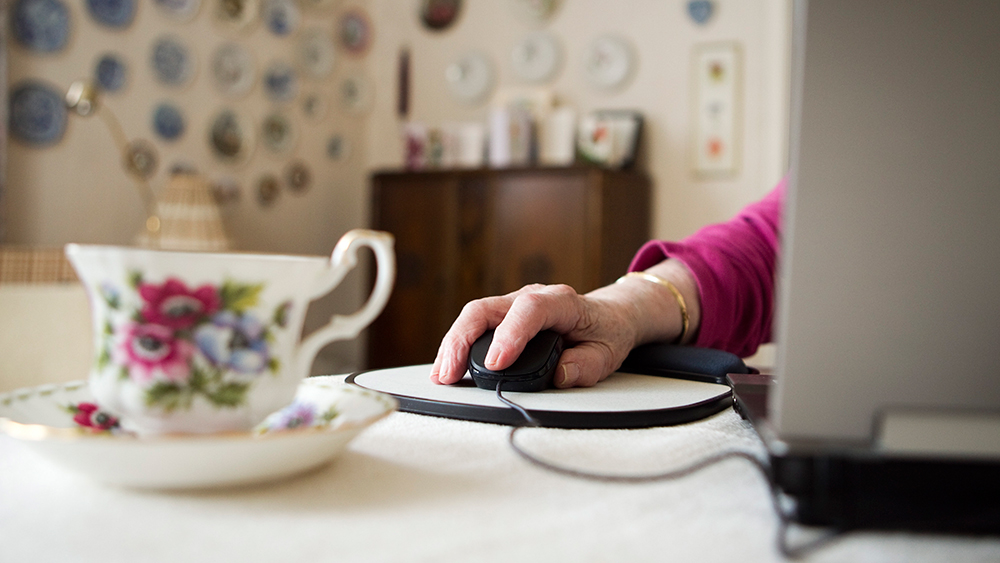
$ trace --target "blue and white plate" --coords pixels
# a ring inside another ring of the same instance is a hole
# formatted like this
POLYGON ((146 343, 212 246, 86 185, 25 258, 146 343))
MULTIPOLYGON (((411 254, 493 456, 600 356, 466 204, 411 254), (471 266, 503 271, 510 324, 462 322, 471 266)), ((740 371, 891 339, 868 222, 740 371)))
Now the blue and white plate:
POLYGON ((131 24, 135 17, 136 5, 134 0, 86 0, 86 6, 91 17, 97 22, 103 25, 114 28, 126 28, 131 24))
POLYGON ((161 37, 152 46, 150 61, 156 77, 160 83, 170 86, 181 86, 187 83, 192 77, 194 73, 194 61, 191 53, 187 46, 178 39, 173 37, 161 37))
POLYGON ((291 0, 264 0, 263 9, 263 19, 266 24, 268 29, 274 34, 280 36, 286 36, 292 33, 298 28, 301 18, 299 10, 296 4, 291 0))
POLYGON ((14 137, 31 145, 46 146, 58 142, 64 134, 67 120, 67 112, 61 93, 52 87, 38 82, 28 81, 20 84, 12 90, 10 98, 10 131, 14 137))
POLYGON ((118 92, 124 89, 127 84, 128 78, 127 65, 119 55, 112 53, 105 53, 98 60, 95 66, 94 73, 94 80, 104 92, 118 92))
POLYGON ((169 17, 177 21, 184 22, 192 20, 198 12, 201 5, 201 0, 154 0, 154 4, 164 13, 169 17))
POLYGON ((263 81, 268 97, 274 101, 287 101, 293 99, 297 93, 298 87, 298 79, 295 71, 293 67, 287 63, 282 61, 276 61, 270 64, 264 74, 263 81))
POLYGON ((50 53, 62 50, 67 45, 70 29, 70 13, 62 0, 17 0, 10 11, 11 27, 15 40, 24 47, 33 51, 50 53))
POLYGON ((185 130, 185 122, 183 114, 179 108, 172 104, 164 102, 158 105, 154 110, 152 120, 153 129, 160 138, 167 141, 173 141, 181 137, 185 130))

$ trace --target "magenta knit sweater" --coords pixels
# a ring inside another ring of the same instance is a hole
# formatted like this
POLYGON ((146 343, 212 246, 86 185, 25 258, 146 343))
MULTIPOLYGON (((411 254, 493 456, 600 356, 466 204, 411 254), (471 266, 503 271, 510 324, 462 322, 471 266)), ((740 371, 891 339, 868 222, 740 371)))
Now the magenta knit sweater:
POLYGON ((725 350, 744 357, 752 355, 760 344, 770 342, 775 298, 774 291, 776 261, 780 240, 786 183, 784 178, 764 199, 748 206, 728 222, 707 226, 680 242, 650 241, 641 248, 632 261, 629 271, 646 269, 669 257, 681 261, 693 274, 699 290, 701 307, 701 325, 694 345, 725 350))

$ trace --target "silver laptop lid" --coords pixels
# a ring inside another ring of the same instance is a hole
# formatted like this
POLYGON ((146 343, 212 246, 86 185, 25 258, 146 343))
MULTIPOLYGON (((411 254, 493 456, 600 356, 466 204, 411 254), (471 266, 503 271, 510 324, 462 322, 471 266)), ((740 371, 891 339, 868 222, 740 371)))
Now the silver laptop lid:
POLYGON ((909 417, 921 421, 891 447, 918 452, 935 432, 935 417, 950 421, 960 440, 979 442, 970 432, 979 432, 995 442, 989 448, 1000 452, 1000 253, 1000 43, 1000 1, 803 0, 796 3, 792 106, 792 169, 779 288, 776 375, 779 381, 769 397, 770 425, 780 442, 801 448, 832 441, 849 447, 876 445, 909 417))

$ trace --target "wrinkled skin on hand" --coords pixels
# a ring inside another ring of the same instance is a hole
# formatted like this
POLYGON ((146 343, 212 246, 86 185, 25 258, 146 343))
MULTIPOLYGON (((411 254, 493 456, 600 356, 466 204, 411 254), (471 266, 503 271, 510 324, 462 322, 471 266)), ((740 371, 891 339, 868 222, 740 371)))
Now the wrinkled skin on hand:
POLYGON ((554 382, 558 388, 595 385, 617 369, 637 342, 638 310, 628 298, 624 289, 611 286, 582 296, 567 285, 529 285, 507 295, 484 298, 468 303, 443 339, 431 371, 431 381, 443 384, 456 383, 466 372, 468 354, 472 343, 488 329, 496 328, 492 344, 486 358, 486 366, 492 370, 501 370, 512 364, 529 340, 541 330, 551 329, 563 335, 567 345, 560 359, 554 382))

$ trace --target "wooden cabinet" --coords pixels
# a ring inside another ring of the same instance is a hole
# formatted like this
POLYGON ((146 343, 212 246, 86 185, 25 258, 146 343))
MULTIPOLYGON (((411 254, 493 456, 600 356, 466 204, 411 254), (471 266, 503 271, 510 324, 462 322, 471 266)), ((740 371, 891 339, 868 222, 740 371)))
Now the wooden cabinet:
POLYGON ((384 311, 370 328, 368 367, 375 368, 432 362, 441 339, 466 302, 481 297, 511 292, 529 283, 564 283, 582 293, 611 282, 625 271, 634 253, 649 237, 650 183, 646 176, 637 172, 605 170, 589 167, 411 172, 380 172, 372 176, 373 227, 394 234, 398 269, 396 287, 384 311))

